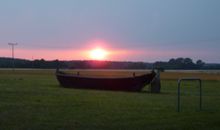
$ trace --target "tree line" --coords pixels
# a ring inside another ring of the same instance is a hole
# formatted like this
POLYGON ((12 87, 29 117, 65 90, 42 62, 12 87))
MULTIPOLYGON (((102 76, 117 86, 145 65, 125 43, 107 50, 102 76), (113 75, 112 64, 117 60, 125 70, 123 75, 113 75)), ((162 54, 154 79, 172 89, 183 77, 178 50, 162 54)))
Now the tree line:
POLYGON ((181 69, 185 70, 190 69, 205 69, 205 67, 206 63, 201 60, 198 60, 194 63, 192 59, 188 58, 177 58, 175 59, 173 58, 171 59, 167 62, 155 62, 154 64, 155 68, 173 69, 181 69))
MULTIPOLYGON (((119 61, 121 62, 113 61, 104 61, 86 60, 82 60, 62 61, 55 60, 49 61, 47 61, 43 59, 30 60, 20 59, 14 59, 15 67, 16 68, 32 68, 53 69, 60 67, 58 68, 75 69, 158 69, 156 68, 165 69, 184 69, 182 70, 189 69, 220 69, 220 64, 210 64, 206 63, 201 60, 198 60, 194 63, 192 59, 188 58, 177 58, 175 59, 173 58, 168 61, 158 61, 154 63, 139 62, 135 62, 119 61)), ((12 68, 13 59, 11 58, 6 58, 2 57, 1 59, 0 57, 0 68, 12 68)))

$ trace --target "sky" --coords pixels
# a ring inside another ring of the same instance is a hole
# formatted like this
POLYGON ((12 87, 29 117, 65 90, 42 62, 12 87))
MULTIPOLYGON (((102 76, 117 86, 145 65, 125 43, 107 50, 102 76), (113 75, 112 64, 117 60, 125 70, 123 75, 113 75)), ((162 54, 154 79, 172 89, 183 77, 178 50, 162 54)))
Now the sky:
POLYGON ((184 57, 189 57, 195 60, 201 59, 206 62, 216 63, 220 63, 220 7, 220 0, 0 0, 0 57, 11 57, 11 48, 7 43, 19 43, 15 48, 15 57, 19 58, 32 59, 43 58, 49 60, 57 59, 64 60, 87 60, 91 58, 88 52, 93 49, 98 48, 102 48, 109 52, 109 56, 104 60, 131 61, 142 61, 147 62, 162 61, 166 61, 171 58, 184 57))

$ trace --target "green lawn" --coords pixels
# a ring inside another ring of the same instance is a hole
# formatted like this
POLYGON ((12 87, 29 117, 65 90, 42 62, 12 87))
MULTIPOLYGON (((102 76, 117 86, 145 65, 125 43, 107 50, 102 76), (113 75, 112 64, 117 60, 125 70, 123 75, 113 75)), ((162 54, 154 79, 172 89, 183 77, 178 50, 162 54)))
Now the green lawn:
POLYGON ((122 92, 72 89, 61 88, 56 79, 53 71, 49 70, 17 71, 13 73, 8 70, 0 70, 0 130, 29 129, 43 130, 46 129, 102 129, 153 129, 166 129, 170 130, 183 129, 220 129, 220 81, 214 80, 203 80, 203 111, 198 111, 198 88, 194 82, 190 83, 184 83, 181 96, 181 111, 179 114, 176 110, 177 100, 177 80, 162 80, 162 87, 161 94, 153 94, 145 92, 140 93, 122 92), (195 87, 189 87, 193 85, 195 87))

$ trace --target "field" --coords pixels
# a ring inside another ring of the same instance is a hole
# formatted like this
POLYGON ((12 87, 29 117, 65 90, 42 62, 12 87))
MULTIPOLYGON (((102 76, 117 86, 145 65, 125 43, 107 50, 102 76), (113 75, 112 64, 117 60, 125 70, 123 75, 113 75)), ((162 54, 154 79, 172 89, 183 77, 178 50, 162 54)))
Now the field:
MULTIPOLYGON (((147 87, 140 93, 122 92, 74 89, 61 88, 58 83, 54 74, 54 70, 18 70, 14 71, 8 70, 0 70, 0 130, 21 129, 43 130, 52 129, 102 129, 100 130, 107 129, 160 129, 188 129, 220 129, 220 73, 187 72, 167 72, 161 73, 162 83, 161 94, 152 94, 147 91, 147 87), (181 77, 194 77, 194 76, 202 78, 203 90, 203 103, 202 110, 199 112, 198 87, 196 82, 183 83, 181 98, 181 112, 177 113, 177 79, 181 77)), ((108 73, 105 71, 100 71, 98 72, 89 72, 89 73, 104 74, 109 76, 113 76, 115 72, 108 73)), ((122 71, 123 75, 131 75, 134 71, 122 71)), ((88 73, 87 71, 81 72, 82 74, 88 73)), ((140 70, 136 73, 142 73, 140 70)))

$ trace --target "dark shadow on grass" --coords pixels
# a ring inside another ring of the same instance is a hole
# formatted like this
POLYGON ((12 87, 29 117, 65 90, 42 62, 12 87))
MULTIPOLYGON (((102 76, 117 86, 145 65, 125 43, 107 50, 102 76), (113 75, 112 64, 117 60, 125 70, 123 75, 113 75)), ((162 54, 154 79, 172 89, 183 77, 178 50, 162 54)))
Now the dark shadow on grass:
POLYGON ((149 94, 162 95, 172 95, 174 93, 167 92, 153 93, 147 90, 144 90, 137 93, 149 94))
POLYGON ((102 89, 98 89, 84 88, 71 88, 63 87, 60 85, 58 85, 60 88, 72 90, 87 90, 92 91, 107 92, 117 92, 132 93, 144 94, 148 94, 163 95, 171 95, 174 93, 167 92, 153 93, 147 90, 137 91, 126 91, 114 90, 102 89))

